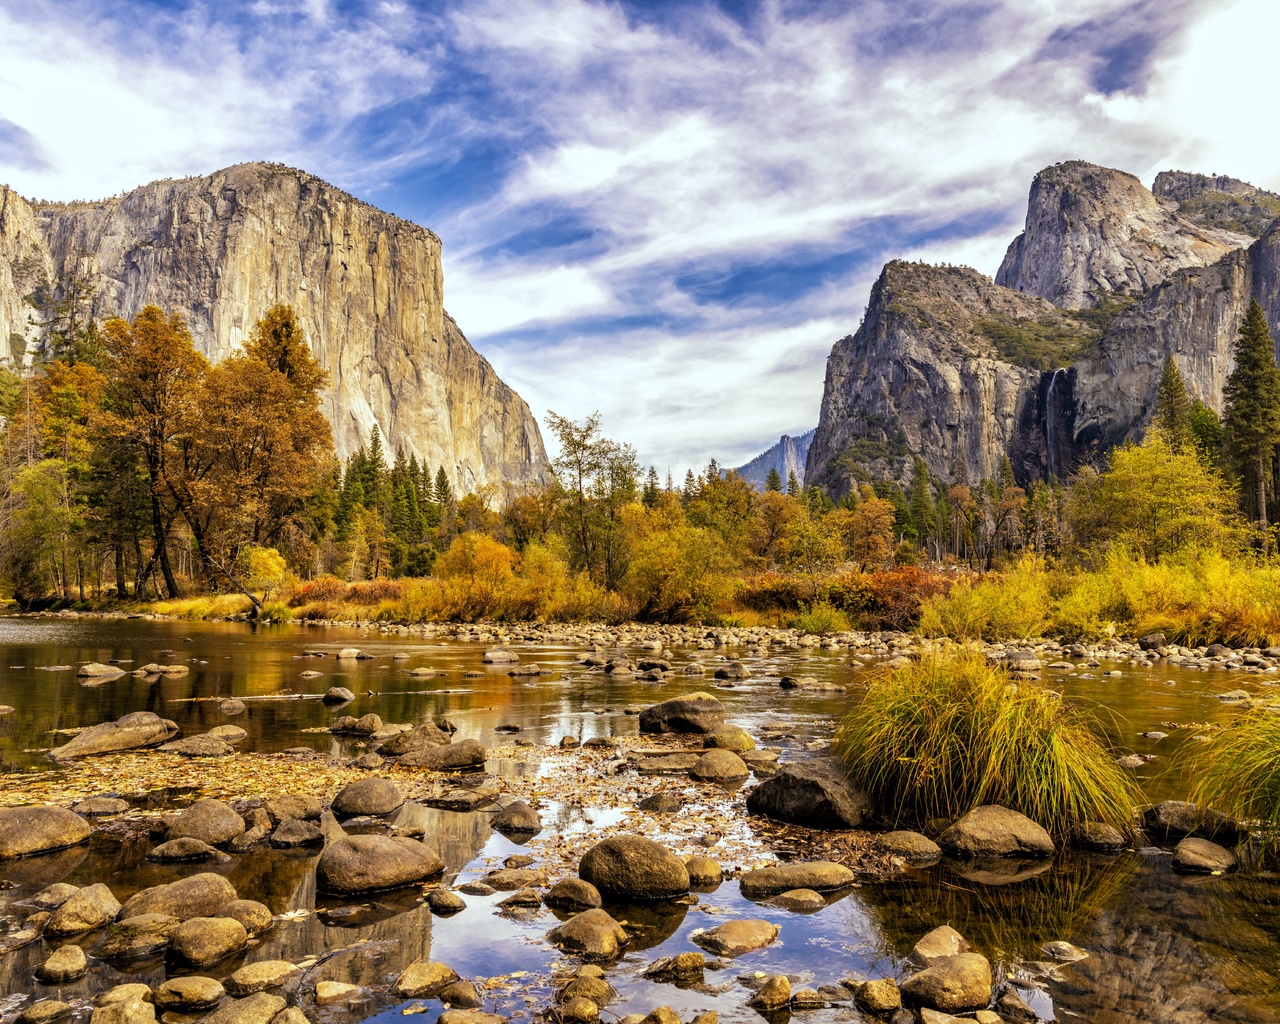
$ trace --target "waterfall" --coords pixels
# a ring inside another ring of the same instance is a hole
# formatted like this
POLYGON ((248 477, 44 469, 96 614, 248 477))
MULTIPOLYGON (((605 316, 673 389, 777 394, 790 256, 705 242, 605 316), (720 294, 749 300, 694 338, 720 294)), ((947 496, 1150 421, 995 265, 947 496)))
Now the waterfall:
POLYGON ((1053 404, 1053 396, 1057 380, 1060 374, 1066 373, 1065 369, 1057 369, 1053 373, 1046 391, 1044 418, 1044 427, 1048 477, 1051 481, 1056 476, 1054 438, 1054 428, 1055 414, 1053 404))

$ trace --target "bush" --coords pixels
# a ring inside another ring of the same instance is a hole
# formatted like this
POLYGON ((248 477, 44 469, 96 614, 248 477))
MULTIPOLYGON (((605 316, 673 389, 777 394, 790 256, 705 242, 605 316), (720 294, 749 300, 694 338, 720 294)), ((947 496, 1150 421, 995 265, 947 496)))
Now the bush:
POLYGON ((919 616, 919 629, 925 636, 945 636, 960 640, 1021 640, 1040 635, 1044 632, 1049 601, 1049 579, 1041 561, 1026 557, 1007 573, 992 573, 980 577, 958 580, 946 593, 938 593, 923 602, 919 616))
POLYGON ((1178 760, 1186 775, 1196 780, 1192 798, 1197 803, 1256 823, 1264 846, 1273 852, 1280 844, 1280 712, 1272 706, 1244 710, 1225 728, 1216 733, 1210 743, 1186 743, 1180 748, 1178 760))
POLYGON ((807 607, 802 607, 801 612, 790 619, 789 626, 802 632, 818 635, 846 632, 850 629, 849 621, 841 611, 826 602, 819 602, 807 607))
POLYGON ((1115 763, 1113 754, 1094 731, 1090 717, 1055 692, 1027 683, 1012 684, 1005 669, 993 667, 979 654, 967 653, 933 657, 875 678, 861 703, 841 721, 833 749, 848 767, 851 781, 869 796, 879 811, 891 820, 923 822, 933 818, 955 818, 982 804, 998 804, 1021 812, 1060 836, 1077 823, 1098 820, 1130 833, 1139 795, 1134 781, 1115 763))
POLYGON ((263 604, 259 612, 259 620, 281 623, 289 621, 295 617, 291 609, 285 603, 274 601, 268 601, 263 604))
POLYGON ((375 606, 387 601, 397 600, 401 597, 402 587, 399 581, 384 579, 376 579, 367 581, 348 583, 344 599, 347 603, 359 605, 375 606))
POLYGON ((319 602, 344 601, 347 590, 347 582, 332 576, 324 576, 306 582, 297 587, 289 600, 289 604, 293 607, 319 602))

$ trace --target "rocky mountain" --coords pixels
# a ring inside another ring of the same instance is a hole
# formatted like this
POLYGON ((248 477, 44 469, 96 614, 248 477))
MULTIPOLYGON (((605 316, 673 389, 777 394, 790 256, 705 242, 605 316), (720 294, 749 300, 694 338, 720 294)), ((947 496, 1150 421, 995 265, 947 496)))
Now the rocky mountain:
POLYGON ((777 471, 785 486, 792 472, 803 487, 805 480, 805 468, 808 451, 816 430, 812 429, 797 436, 782 435, 778 442, 745 464, 737 468, 736 472, 760 490, 765 488, 768 475, 771 469, 777 471))
POLYGON ((1199 179, 1177 171, 1160 175, 1162 196, 1149 192, 1129 174, 1073 161, 1047 169, 1032 184, 1025 231, 1011 245, 995 282, 970 269, 895 262, 887 265, 875 285, 864 321, 856 333, 837 342, 829 356, 819 426, 808 456, 808 479, 840 494, 859 476, 889 476, 906 482, 917 454, 941 482, 973 483, 994 475, 1007 455, 1020 482, 1066 475, 1110 446, 1140 434, 1153 412, 1156 385, 1166 356, 1174 357, 1192 394, 1220 412, 1222 387, 1233 366, 1233 341, 1250 299, 1258 297, 1273 325, 1280 324, 1280 225, 1267 226, 1255 240, 1259 218, 1235 218, 1223 229, 1224 196, 1264 210, 1270 194, 1230 179, 1199 179))
POLYGON ((1179 216, 1201 226, 1219 229, 1259 238, 1280 214, 1280 195, 1256 187, 1246 182, 1226 176, 1206 175, 1179 171, 1165 171, 1157 175, 1151 190, 1156 196, 1177 201, 1179 216))
POLYGON ((20 359, 32 334, 23 298, 42 278, 52 280, 76 269, 96 291, 94 314, 131 316, 148 303, 185 315, 198 348, 213 361, 237 350, 260 315, 275 302, 290 302, 298 313, 315 357, 331 374, 324 404, 340 457, 355 451, 376 423, 392 451, 399 445, 432 467, 443 465, 463 492, 487 482, 542 481, 550 471, 539 429, 526 404, 473 348, 444 308, 440 240, 432 232, 376 209, 306 173, 278 165, 253 163, 234 166, 202 178, 155 182, 105 202, 65 204, 31 203, 0 186, 0 337, 10 342, 0 361, 20 359))

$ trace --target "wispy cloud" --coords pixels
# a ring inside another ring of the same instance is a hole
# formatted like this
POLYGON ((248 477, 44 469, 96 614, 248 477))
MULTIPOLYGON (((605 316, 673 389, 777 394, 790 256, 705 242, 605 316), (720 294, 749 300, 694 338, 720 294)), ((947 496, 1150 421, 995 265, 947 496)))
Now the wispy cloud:
POLYGON ((855 329, 879 264, 896 255, 971 263, 990 273, 1021 218, 1029 177, 1044 164, 1076 156, 1148 174, 1173 163, 1280 184, 1280 153, 1253 129, 1249 105, 1225 102, 1204 83, 1229 61, 1245 94, 1263 92, 1270 0, 1246 0, 1213 9, 1193 0, 858 0, 854 2, 521 0, 196 2, 0 0, 0 117, 21 144, 0 147, 0 172, 26 193, 62 197, 110 193, 156 176, 206 171, 234 160, 272 158, 299 164, 390 210, 430 225, 446 242, 446 302, 470 337, 535 407, 578 417, 600 407, 609 431, 636 443, 644 460, 682 473, 684 466, 744 460, 777 435, 815 423, 826 353, 835 339, 855 329))

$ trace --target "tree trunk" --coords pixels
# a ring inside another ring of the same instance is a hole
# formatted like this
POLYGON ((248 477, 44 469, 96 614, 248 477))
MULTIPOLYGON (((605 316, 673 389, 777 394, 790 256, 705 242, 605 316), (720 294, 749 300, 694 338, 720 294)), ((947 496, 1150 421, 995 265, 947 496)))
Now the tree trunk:
POLYGON ((125 579, 126 569, 124 545, 118 541, 115 545, 115 573, 117 597, 121 600, 127 599, 127 584, 125 579))
POLYGON ((180 592, 172 571, 167 548, 167 531, 164 524, 158 495, 152 491, 152 519, 155 548, 154 558, 158 559, 164 579, 169 599, 175 599, 181 596, 180 592))
POLYGON ((1259 517, 1262 529, 1262 542, 1264 555, 1269 554, 1269 536, 1268 515, 1266 501, 1265 463, 1264 452, 1260 446, 1257 455, 1258 489, 1259 517))

